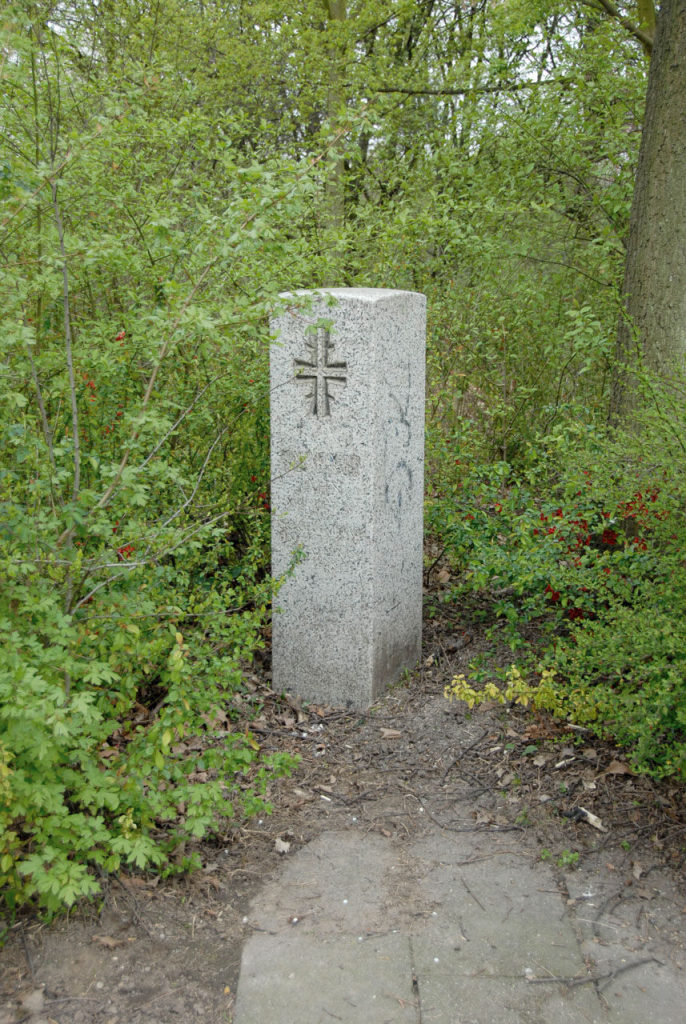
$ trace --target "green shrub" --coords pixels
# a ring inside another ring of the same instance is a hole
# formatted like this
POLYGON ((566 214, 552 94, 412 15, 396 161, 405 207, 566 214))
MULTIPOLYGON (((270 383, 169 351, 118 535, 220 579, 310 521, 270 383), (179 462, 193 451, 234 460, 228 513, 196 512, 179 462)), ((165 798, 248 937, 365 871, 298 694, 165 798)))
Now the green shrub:
MULTIPOLYGON (((567 424, 539 441, 529 454, 528 465, 516 475, 508 464, 489 466, 468 465, 430 509, 430 520, 462 578, 445 599, 458 603, 474 592, 488 596, 493 635, 507 640, 520 657, 519 669, 511 669, 504 691, 470 685, 464 677, 458 677, 446 693, 472 704, 501 692, 502 699, 519 700, 589 728, 627 748, 637 769, 658 776, 686 774, 686 568, 682 554, 686 546, 686 403, 674 380, 667 388, 646 380, 650 401, 633 414, 630 429, 606 431, 567 424)), ((477 683, 490 675, 486 669, 475 673, 477 683)))
POLYGON ((264 797, 268 778, 287 770, 292 761, 284 756, 263 757, 252 734, 231 732, 231 696, 242 688, 242 663, 259 646, 270 590, 267 583, 255 583, 248 568, 238 581, 211 563, 204 545, 181 573, 169 566, 150 567, 132 574, 89 607, 88 615, 64 615, 60 592, 48 588, 32 566, 15 562, 0 601, 0 886, 9 908, 33 899, 52 912, 98 890, 98 873, 116 871, 121 865, 168 870, 192 866, 189 860, 170 859, 183 840, 211 835, 227 817, 269 809, 264 797), (189 571, 193 565, 216 574, 211 588, 204 586, 202 573, 189 571))

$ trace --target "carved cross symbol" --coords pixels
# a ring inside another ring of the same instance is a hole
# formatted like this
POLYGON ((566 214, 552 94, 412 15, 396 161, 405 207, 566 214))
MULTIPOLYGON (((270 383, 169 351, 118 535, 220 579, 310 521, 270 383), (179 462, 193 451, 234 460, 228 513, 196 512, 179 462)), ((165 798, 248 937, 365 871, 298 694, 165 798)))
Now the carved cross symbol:
POLYGON ((318 329, 315 336, 305 343, 310 352, 310 359, 295 359, 296 377, 300 380, 311 382, 311 389, 307 396, 311 401, 310 412, 318 417, 330 416, 330 403, 335 400, 329 389, 331 381, 346 384, 346 376, 339 372, 347 369, 347 363, 329 361, 334 346, 330 340, 330 332, 326 329, 318 329))

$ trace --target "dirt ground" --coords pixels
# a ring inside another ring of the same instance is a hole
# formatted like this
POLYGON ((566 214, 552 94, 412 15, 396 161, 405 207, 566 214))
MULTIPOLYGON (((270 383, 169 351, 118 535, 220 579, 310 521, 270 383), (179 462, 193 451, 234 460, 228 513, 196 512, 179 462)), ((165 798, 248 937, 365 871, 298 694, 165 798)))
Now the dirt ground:
POLYGON ((271 693, 267 663, 246 676, 245 710, 263 750, 287 750, 300 754, 301 762, 292 775, 271 785, 272 815, 231 827, 220 840, 200 846, 203 868, 193 876, 160 881, 135 874, 106 880, 102 905, 79 910, 49 926, 28 915, 14 924, 0 956, 0 1024, 230 1024, 250 899, 287 856, 325 830, 373 830, 401 842, 421 835, 429 820, 456 836, 465 831, 508 832, 532 859, 548 859, 556 868, 562 889, 570 870, 611 876, 615 901, 632 901, 637 913, 669 943, 686 913, 686 815, 681 788, 632 775, 623 755, 579 732, 575 744, 550 723, 519 708, 484 707, 470 714, 443 697, 444 685, 488 645, 481 627, 436 604, 437 613, 425 623, 423 660, 419 671, 390 691, 366 714, 321 707, 301 708, 297 702, 271 693), (651 915, 651 873, 659 871, 662 898, 668 878, 671 912, 651 915))

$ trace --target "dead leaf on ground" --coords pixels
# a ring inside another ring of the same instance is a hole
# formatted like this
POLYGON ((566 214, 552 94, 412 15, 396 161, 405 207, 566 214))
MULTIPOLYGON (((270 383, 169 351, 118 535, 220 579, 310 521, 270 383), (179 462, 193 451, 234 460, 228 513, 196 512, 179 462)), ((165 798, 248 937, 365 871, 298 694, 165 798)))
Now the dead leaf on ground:
POLYGON ((325 706, 313 704, 310 704, 308 707, 309 712, 319 717, 326 717, 327 714, 329 714, 331 709, 325 706))
POLYGON ((479 824, 487 824, 489 825, 494 823, 494 819, 493 815, 487 812, 483 811, 479 811, 474 815, 477 826, 479 824))
POLYGON ((275 841, 275 845, 274 847, 276 852, 283 855, 289 852, 291 847, 291 843, 283 840, 277 837, 275 841))
POLYGON ((135 876, 120 876, 119 880, 124 887, 128 889, 146 889, 155 886, 157 883, 159 876, 153 879, 133 875, 135 876))
POLYGON ((396 729, 388 728, 382 728, 380 730, 382 738, 387 739, 399 738, 402 737, 402 732, 396 729))
POLYGON ((108 949, 115 949, 123 945, 126 945, 126 940, 122 939, 116 939, 110 936, 104 935, 105 936, 95 935, 92 937, 92 941, 101 945, 108 949))
POLYGON ((607 830, 599 817, 585 809, 580 807, 579 810, 583 815, 583 820, 584 820, 593 827, 602 832, 607 832, 607 830))
POLYGON ((601 773, 602 775, 613 774, 619 775, 624 774, 633 775, 634 773, 629 765, 616 759, 613 759, 608 767, 601 773))

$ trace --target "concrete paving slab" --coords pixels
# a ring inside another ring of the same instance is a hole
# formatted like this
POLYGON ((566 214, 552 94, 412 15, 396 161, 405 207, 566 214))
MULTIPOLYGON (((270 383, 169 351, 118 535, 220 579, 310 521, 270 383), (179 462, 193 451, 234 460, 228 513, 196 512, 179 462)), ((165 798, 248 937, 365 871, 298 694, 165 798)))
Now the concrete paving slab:
POLYGON ((355 1021, 361 1024, 417 1024, 416 1000, 413 991, 408 938, 398 933, 366 939, 351 935, 325 939, 296 930, 276 936, 254 935, 244 948, 234 1020, 235 1024, 333 1024, 337 1021, 355 1021))
POLYGON ((387 1024, 646 1024, 682 1024, 686 1017, 686 971, 664 935, 651 927, 651 914, 669 915, 677 950, 683 951, 685 923, 679 909, 650 901, 651 913, 618 896, 608 882, 580 872, 567 881, 513 838, 490 834, 453 834, 437 828, 411 844, 360 831, 326 832, 287 860, 279 877, 265 886, 254 901, 249 920, 255 931, 244 950, 233 1024, 387 1024))

